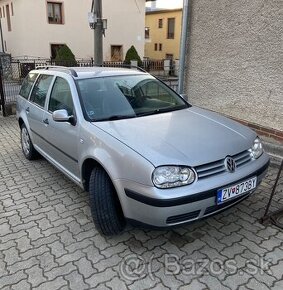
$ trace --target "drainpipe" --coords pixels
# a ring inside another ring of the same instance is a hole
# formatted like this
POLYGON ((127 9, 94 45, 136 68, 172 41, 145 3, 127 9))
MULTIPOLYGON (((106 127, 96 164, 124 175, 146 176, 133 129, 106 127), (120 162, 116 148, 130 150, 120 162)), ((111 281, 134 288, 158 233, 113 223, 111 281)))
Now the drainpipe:
POLYGON ((189 18, 190 10, 189 8, 190 4, 190 0, 183 0, 182 24, 181 40, 180 45, 180 57, 179 72, 178 93, 180 94, 184 94, 184 76, 185 72, 186 54, 187 43, 188 43, 187 39, 189 27, 189 18))

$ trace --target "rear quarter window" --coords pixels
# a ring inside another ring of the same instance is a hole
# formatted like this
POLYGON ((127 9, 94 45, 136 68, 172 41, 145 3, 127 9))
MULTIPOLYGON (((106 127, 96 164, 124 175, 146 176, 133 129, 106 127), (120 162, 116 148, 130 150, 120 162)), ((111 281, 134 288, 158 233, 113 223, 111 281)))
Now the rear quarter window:
POLYGON ((30 96, 30 101, 40 106, 40 107, 44 107, 45 102, 49 88, 54 76, 52 75, 47 75, 41 74, 37 79, 30 96))
POLYGON ((21 87, 19 94, 20 95, 26 99, 28 99, 31 89, 38 75, 37 73, 29 73, 25 79, 24 80, 21 87))

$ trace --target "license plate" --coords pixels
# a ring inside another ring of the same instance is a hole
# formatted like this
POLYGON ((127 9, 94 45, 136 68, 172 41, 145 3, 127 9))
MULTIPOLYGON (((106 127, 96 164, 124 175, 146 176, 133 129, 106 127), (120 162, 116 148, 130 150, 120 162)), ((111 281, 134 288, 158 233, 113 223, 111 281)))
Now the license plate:
POLYGON ((250 191, 255 188, 256 188, 257 178, 258 177, 254 177, 234 185, 226 188, 220 189, 217 192, 217 204, 219 204, 227 201, 233 198, 243 194, 250 191))

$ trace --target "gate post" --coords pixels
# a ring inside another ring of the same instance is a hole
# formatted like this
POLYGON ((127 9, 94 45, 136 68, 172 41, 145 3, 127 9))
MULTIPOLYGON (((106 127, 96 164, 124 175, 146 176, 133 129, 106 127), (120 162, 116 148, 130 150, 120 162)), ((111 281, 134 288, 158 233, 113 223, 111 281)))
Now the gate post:
POLYGON ((3 73, 2 66, 0 66, 0 91, 1 103, 3 115, 5 117, 7 116, 6 112, 5 103, 5 98, 3 86, 3 80, 2 75, 3 73))

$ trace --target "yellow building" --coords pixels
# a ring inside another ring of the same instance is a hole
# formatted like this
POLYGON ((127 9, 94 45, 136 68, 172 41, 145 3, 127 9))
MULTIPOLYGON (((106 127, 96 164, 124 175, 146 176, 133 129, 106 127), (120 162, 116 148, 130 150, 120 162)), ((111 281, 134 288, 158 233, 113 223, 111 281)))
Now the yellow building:
POLYGON ((146 12, 145 25, 145 57, 151 59, 179 59, 179 52, 181 32, 182 14, 182 9, 174 9, 170 10, 166 9, 154 9, 146 12))

